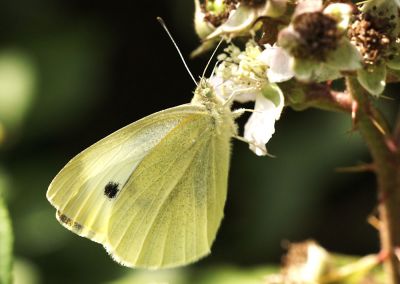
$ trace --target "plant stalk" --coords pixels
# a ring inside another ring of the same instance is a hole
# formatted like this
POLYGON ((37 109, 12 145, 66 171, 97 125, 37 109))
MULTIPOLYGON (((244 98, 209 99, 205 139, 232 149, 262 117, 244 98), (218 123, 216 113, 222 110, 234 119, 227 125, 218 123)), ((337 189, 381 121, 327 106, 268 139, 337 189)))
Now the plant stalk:
POLYGON ((389 279, 387 283, 394 284, 400 284, 400 181, 400 155, 395 141, 383 117, 371 103, 370 96, 361 86, 355 77, 350 76, 346 78, 347 88, 358 106, 356 111, 355 126, 359 130, 369 149, 373 160, 375 172, 377 178, 378 194, 378 207, 380 222, 379 228, 382 254, 385 255, 384 262, 384 266, 389 279))

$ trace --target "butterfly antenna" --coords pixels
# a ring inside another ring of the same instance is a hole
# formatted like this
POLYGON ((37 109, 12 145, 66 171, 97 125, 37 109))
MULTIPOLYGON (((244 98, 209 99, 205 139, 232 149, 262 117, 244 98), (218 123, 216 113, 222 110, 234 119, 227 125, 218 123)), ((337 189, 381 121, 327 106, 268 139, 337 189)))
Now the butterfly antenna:
POLYGON ((185 67, 187 71, 191 77, 196 86, 198 85, 186 62, 178 46, 173 38, 166 25, 164 21, 161 17, 157 17, 157 19, 168 35, 175 47, 185 67))
POLYGON ((219 47, 223 41, 224 40, 222 37, 221 39, 214 50, 207 63, 201 77, 201 80, 203 80, 205 76, 205 74, 207 70, 219 47))

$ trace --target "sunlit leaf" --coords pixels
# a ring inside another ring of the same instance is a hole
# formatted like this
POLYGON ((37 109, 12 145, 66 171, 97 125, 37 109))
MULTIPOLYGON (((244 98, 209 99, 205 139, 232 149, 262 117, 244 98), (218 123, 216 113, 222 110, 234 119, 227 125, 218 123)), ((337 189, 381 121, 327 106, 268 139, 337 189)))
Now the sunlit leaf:
POLYGON ((7 130, 19 127, 28 110, 33 98, 36 78, 35 70, 32 62, 26 54, 15 50, 7 50, 5 51, 0 51, 0 142, 6 138, 7 130))
POLYGON ((12 232, 11 223, 8 212, 3 200, 0 196, 0 283, 5 284, 11 283, 12 256, 12 251, 13 239, 12 232))
POLYGON ((13 273, 13 284, 37 284, 41 283, 38 271, 37 270, 33 263, 25 259, 17 258, 16 258, 14 262, 13 273))

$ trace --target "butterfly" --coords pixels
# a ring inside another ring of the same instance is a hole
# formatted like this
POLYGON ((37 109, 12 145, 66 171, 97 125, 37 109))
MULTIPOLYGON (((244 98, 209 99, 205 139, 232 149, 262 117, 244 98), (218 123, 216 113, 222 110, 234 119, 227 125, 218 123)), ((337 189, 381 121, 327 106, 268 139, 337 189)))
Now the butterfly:
POLYGON ((63 226, 77 234, 102 244, 114 260, 126 266, 148 268, 153 269, 175 267, 191 263, 209 254, 223 216, 227 192, 231 145, 230 139, 236 135, 238 129, 234 119, 241 114, 232 110, 229 101, 220 99, 204 77, 199 83, 190 103, 160 111, 139 120, 109 135, 83 151, 68 162, 52 181, 47 192, 47 198, 57 210, 56 217, 63 226))

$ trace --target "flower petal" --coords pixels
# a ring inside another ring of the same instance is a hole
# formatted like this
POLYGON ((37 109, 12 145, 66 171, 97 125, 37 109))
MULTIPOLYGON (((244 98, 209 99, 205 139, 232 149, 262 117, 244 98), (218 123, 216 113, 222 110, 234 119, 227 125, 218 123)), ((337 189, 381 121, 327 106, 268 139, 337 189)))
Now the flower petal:
POLYGON ((254 101, 258 92, 259 94, 259 89, 252 87, 236 84, 231 80, 224 80, 222 77, 214 75, 215 76, 210 77, 209 82, 214 89, 217 96, 224 101, 231 99, 231 96, 235 96, 232 99, 241 103, 245 103, 250 101, 254 101))
POLYGON ((298 43, 302 41, 301 35, 293 28, 293 25, 287 26, 289 27, 284 28, 280 31, 278 35, 277 44, 287 52, 292 55, 294 49, 295 50, 298 46, 298 43))
POLYGON ((241 89, 235 90, 236 92, 234 99, 234 101, 241 102, 239 103, 244 103, 252 101, 255 101, 256 97, 259 92, 260 91, 254 88, 250 89, 243 87, 242 91, 241 89))
POLYGON ((214 75, 209 78, 208 81, 213 88, 218 98, 223 99, 221 100, 226 100, 226 99, 229 95, 225 94, 227 93, 225 89, 224 83, 224 79, 222 77, 214 75))
POLYGON ((276 120, 278 120, 282 111, 284 103, 284 98, 282 93, 278 86, 273 83, 265 92, 268 97, 275 97, 273 101, 267 98, 263 95, 261 93, 256 96, 255 111, 250 117, 245 126, 244 133, 244 138, 250 143, 249 147, 257 156, 262 156, 267 154, 267 150, 265 145, 270 139, 275 131, 274 125, 276 120), (279 102, 276 106, 275 102, 279 102))
POLYGON ((323 3, 322 0, 299 0, 293 16, 295 17, 301 14, 305 13, 309 13, 321 11, 323 7, 323 3))
POLYGON ((338 23, 338 28, 343 31, 345 31, 348 27, 350 23, 351 18, 353 14, 353 8, 351 5, 343 3, 333 3, 329 5, 324 9, 323 13, 329 15, 334 18, 335 18, 338 23))
POLYGON ((227 21, 206 37, 207 41, 208 40, 221 35, 224 34, 240 33, 250 28, 258 16, 255 9, 245 5, 240 5, 236 10, 231 13, 227 21))
POLYGON ((267 70, 267 77, 269 81, 273 83, 276 82, 281 82, 286 81, 290 79, 294 76, 294 73, 290 67, 290 57, 288 53, 282 48, 277 46, 265 45, 266 49, 262 51, 258 59, 263 62, 269 67, 267 70))
POLYGON ((211 24, 204 20, 205 16, 205 15, 201 8, 201 5, 199 0, 194 0, 195 6, 194 25, 194 27, 196 32, 200 39, 203 39, 208 35, 215 29, 211 24))
POLYGON ((285 13, 287 5, 286 0, 268 0, 267 3, 267 5, 265 11, 265 16, 272 17, 272 18, 277 17, 279 17, 285 13))
POLYGON ((266 3, 255 7, 249 5, 241 4, 230 14, 228 19, 225 23, 218 27, 215 31, 208 35, 206 39, 210 39, 222 35, 227 35, 231 37, 237 36, 241 34, 248 33, 254 26, 256 22, 260 17, 264 17, 268 16, 273 18, 278 17, 285 13, 286 9, 286 0, 270 0, 264 2, 266 3))

